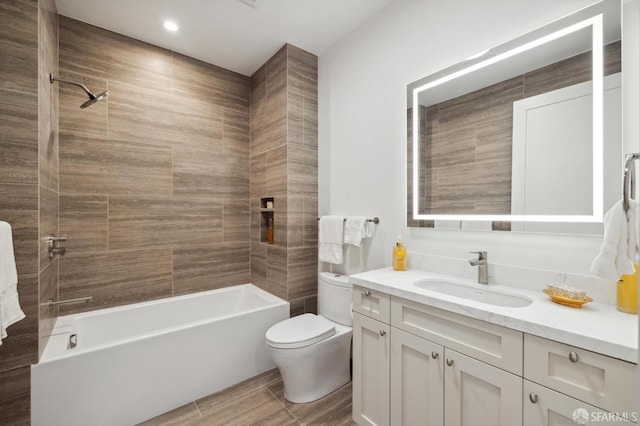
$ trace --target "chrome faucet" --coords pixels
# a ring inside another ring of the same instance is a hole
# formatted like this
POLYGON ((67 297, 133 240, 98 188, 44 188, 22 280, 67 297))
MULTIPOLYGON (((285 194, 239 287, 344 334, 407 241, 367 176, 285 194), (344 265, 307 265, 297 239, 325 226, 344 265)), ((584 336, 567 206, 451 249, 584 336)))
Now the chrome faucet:
POLYGON ((478 258, 471 259, 468 261, 470 265, 474 266, 478 266, 478 284, 488 284, 488 273, 487 252, 485 251, 469 252, 478 254, 478 258))

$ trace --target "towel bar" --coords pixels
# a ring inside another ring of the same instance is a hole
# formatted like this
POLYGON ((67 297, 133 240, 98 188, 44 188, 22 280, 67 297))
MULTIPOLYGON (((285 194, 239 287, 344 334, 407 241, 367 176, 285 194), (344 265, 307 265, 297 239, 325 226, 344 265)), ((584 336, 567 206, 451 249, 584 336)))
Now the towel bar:
POLYGON ((640 153, 634 153, 632 154, 627 154, 625 157, 624 175, 623 186, 623 207, 625 212, 627 212, 629 208, 629 199, 635 199, 635 165, 632 161, 640 159, 640 153))
POLYGON ((50 310, 54 308, 54 306, 66 304, 77 303, 87 303, 91 301, 92 300, 92 296, 87 296, 89 297, 84 297, 59 301, 53 301, 53 299, 50 299, 48 305, 50 310))
MULTIPOLYGON (((380 223, 380 219, 378 217, 374 217, 374 218, 365 220, 368 222, 371 222, 377 225, 378 224, 380 223)), ((319 221, 320 219, 318 216, 317 220, 319 221)), ((346 221, 346 219, 343 220, 346 221)))

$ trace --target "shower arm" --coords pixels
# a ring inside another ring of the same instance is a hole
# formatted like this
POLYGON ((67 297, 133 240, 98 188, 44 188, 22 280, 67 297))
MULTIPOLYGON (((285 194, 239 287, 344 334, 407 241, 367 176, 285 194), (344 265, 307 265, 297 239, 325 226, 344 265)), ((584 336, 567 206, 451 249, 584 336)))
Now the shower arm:
POLYGON ((56 81, 67 84, 73 85, 82 88, 89 97, 91 100, 95 99, 95 95, 89 91, 87 87, 80 83, 79 83, 72 81, 61 79, 56 77, 52 74, 50 74, 49 77, 50 83, 52 84, 56 81))

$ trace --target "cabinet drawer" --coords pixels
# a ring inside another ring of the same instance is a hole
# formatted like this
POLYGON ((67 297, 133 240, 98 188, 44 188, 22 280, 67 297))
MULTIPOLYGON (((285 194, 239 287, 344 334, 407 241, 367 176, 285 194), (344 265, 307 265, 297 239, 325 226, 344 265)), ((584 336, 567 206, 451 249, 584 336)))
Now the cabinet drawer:
POLYGON ((474 358, 518 375, 522 377, 523 347, 523 333, 510 329, 442 310, 404 299, 391 297, 391 325, 444 346, 466 354, 474 358))
POLYGON ((357 286, 353 286, 353 310, 357 312, 382 322, 389 324, 390 310, 390 296, 387 294, 357 286))
POLYGON ((633 420, 637 417, 635 412, 621 413, 617 416, 573 398, 526 380, 524 380, 523 391, 523 426, 544 426, 584 424, 611 425, 632 424, 631 422, 625 422, 625 420, 633 420), (584 421, 586 415, 587 423, 578 423, 584 421))
POLYGON ((582 349, 527 334, 524 339, 525 354, 524 359, 524 378, 548 387, 608 411, 615 412, 631 412, 635 410, 636 392, 635 385, 636 365, 582 349))

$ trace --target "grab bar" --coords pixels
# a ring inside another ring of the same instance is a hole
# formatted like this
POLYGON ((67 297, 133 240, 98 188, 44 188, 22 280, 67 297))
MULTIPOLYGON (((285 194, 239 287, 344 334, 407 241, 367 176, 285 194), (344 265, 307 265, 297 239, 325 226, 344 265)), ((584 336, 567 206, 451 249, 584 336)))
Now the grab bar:
POLYGON ((87 296, 89 297, 84 297, 66 300, 56 301, 54 303, 53 299, 49 299, 49 309, 53 309, 55 306, 59 305, 77 303, 83 303, 81 302, 87 303, 91 301, 92 300, 92 296, 87 296))
POLYGON ((634 153, 632 154, 627 154, 625 157, 624 175, 623 186, 623 208, 626 213, 629 209, 629 199, 635 199, 635 164, 632 162, 635 160, 640 159, 640 153, 634 153))

